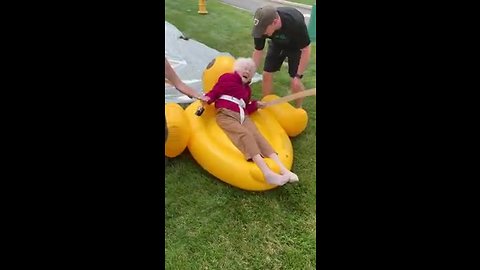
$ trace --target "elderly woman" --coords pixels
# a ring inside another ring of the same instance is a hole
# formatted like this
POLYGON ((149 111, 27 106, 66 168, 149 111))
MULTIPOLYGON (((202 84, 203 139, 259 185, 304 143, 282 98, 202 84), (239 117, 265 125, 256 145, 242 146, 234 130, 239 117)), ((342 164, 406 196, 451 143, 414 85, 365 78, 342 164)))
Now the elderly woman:
POLYGON ((251 93, 250 82, 256 71, 256 66, 251 58, 238 58, 234 64, 234 72, 223 74, 210 92, 205 95, 208 104, 215 102, 216 112, 216 121, 218 125, 226 134, 232 142, 243 154, 246 160, 252 160, 259 167, 268 183, 280 186, 288 182, 298 181, 297 175, 288 170, 282 163, 277 154, 266 140, 260 133, 248 115, 263 107, 265 103, 251 99, 251 93), (280 168, 280 174, 273 172, 264 161, 262 157, 270 157, 280 168))

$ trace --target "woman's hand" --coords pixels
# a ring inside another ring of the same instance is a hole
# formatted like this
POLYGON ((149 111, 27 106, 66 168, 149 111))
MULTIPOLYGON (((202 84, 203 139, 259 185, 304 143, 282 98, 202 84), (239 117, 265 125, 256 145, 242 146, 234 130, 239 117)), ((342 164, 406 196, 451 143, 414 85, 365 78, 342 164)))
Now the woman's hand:
POLYGON ((261 101, 257 101, 257 108, 260 109, 264 108, 266 104, 266 103, 261 101))

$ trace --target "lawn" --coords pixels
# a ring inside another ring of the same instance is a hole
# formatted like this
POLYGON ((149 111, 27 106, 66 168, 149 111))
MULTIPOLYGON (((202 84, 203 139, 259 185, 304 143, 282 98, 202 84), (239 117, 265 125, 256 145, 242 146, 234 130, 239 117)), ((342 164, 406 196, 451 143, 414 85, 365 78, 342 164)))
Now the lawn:
MULTIPOLYGON (((180 156, 168 160, 165 169, 165 269, 315 269, 316 263, 315 247, 316 240, 316 101, 313 97, 305 98, 304 107, 309 116, 309 124, 303 133, 292 139, 294 151, 294 162, 292 170, 299 176, 301 182, 284 186, 265 192, 247 192, 228 185, 214 177, 200 167, 186 149, 180 156)), ((250 57, 253 49, 253 41, 250 36, 252 16, 249 12, 231 7, 215 0, 207 1, 208 15, 198 15, 198 1, 188 0, 166 0, 165 5, 166 20, 174 25, 187 36, 219 51, 231 53, 234 57, 250 57)), ((306 89, 316 88, 316 47, 314 43, 309 67, 303 79, 306 89)), ((289 77, 284 67, 275 77, 274 89, 279 97, 288 94, 289 77)), ((252 87, 255 99, 260 97, 261 86, 259 82, 252 87)))
POLYGON ((312 5, 317 1, 313 0, 288 0, 286 1, 292 2, 304 4, 308 5, 312 5))

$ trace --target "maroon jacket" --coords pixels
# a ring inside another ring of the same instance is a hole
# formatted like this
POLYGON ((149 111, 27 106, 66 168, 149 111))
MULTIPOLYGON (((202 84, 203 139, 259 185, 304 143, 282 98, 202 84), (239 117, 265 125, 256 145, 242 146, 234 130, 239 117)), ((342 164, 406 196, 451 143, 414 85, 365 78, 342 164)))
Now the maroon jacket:
POLYGON ((224 94, 232 96, 238 99, 243 99, 246 104, 245 114, 250 114, 254 112, 258 109, 256 100, 250 101, 251 95, 251 89, 249 84, 243 84, 241 77, 237 72, 232 73, 226 73, 220 76, 219 80, 214 86, 212 90, 206 94, 210 99, 208 102, 208 104, 215 102, 215 108, 226 108, 236 112, 240 112, 237 104, 227 100, 217 99, 224 94))

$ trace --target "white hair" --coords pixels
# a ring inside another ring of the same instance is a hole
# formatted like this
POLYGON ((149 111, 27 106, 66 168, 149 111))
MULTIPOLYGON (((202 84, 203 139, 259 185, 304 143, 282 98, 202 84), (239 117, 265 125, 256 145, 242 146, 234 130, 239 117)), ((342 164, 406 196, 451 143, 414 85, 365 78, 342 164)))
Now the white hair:
POLYGON ((237 58, 234 64, 234 69, 235 71, 239 71, 248 70, 252 72, 250 73, 254 73, 256 70, 256 66, 252 58, 245 58, 239 57, 241 58, 237 58))

